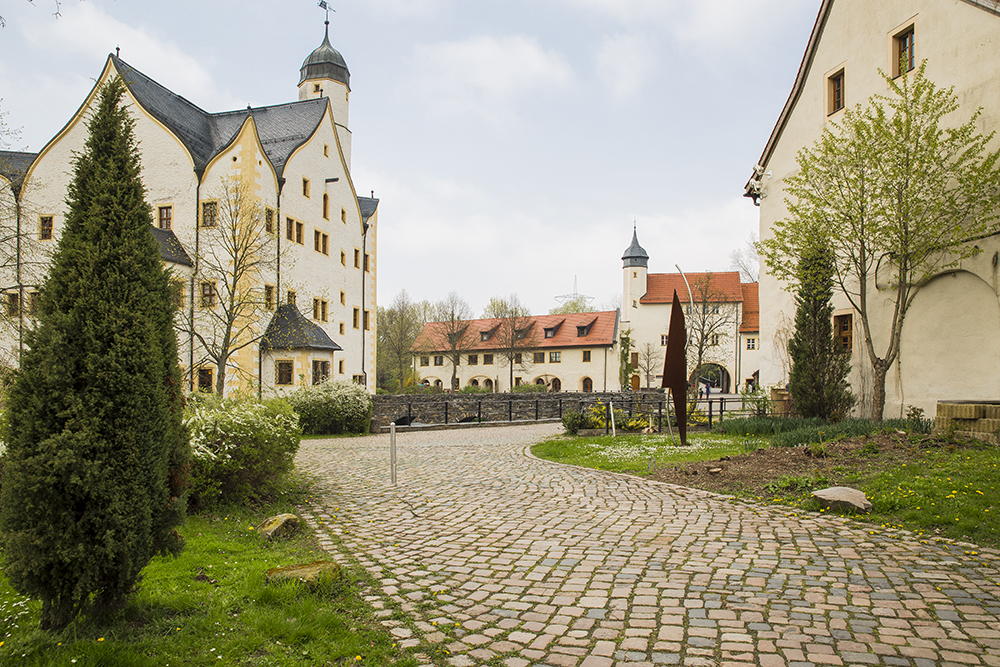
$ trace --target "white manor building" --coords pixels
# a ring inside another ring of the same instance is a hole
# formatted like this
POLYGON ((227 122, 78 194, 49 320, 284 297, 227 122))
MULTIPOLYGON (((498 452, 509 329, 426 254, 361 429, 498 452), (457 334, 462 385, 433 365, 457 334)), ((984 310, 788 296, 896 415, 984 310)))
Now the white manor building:
POLYGON ((213 390, 217 371, 198 336, 212 340, 212 313, 218 313, 225 296, 219 277, 206 273, 205 256, 218 248, 220 228, 225 226, 225 191, 228 183, 242 184, 273 258, 238 285, 260 304, 241 339, 227 367, 225 390, 260 388, 270 394, 328 378, 353 379, 374 392, 375 375, 377 236, 377 198, 358 196, 351 175, 351 132, 349 128, 350 73, 342 56, 330 45, 328 34, 303 63, 298 84, 298 100, 279 105, 215 113, 204 110, 141 73, 115 55, 110 55, 90 94, 61 131, 36 154, 0 152, 0 282, 6 327, 0 328, 0 345, 9 364, 17 364, 21 332, 32 325, 32 304, 62 230, 74 153, 81 151, 88 136, 87 123, 101 86, 117 76, 126 84, 125 102, 135 120, 134 131, 141 154, 142 176, 164 260, 183 284, 178 337, 180 360, 190 389, 213 390))
POLYGON ((759 315, 757 303, 757 283, 741 283, 739 272, 665 273, 648 273, 649 254, 640 246, 635 231, 632 242, 623 255, 623 292, 620 329, 631 332, 632 346, 632 367, 654 366, 646 361, 659 358, 658 369, 649 379, 641 370, 632 376, 632 388, 645 387, 648 379, 651 386, 660 387, 674 292, 676 292, 685 311, 685 323, 688 331, 687 358, 691 382, 710 386, 717 392, 730 393, 757 381, 759 362, 759 315), (702 347, 702 368, 696 379, 697 348, 702 347))

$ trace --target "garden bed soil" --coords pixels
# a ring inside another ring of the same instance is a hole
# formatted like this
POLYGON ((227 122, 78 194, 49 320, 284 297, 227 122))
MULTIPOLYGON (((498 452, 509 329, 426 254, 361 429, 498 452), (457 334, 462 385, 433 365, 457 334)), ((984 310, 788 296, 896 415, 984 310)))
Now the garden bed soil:
POLYGON ((768 447, 748 453, 716 460, 682 464, 671 464, 660 467, 650 477, 659 481, 735 496, 769 499, 779 497, 788 497, 790 493, 808 493, 812 487, 851 486, 887 468, 919 461, 924 447, 940 445, 928 436, 911 442, 905 434, 895 433, 823 443, 824 456, 815 456, 817 447, 768 447), (824 480, 819 484, 808 484, 808 480, 824 480))

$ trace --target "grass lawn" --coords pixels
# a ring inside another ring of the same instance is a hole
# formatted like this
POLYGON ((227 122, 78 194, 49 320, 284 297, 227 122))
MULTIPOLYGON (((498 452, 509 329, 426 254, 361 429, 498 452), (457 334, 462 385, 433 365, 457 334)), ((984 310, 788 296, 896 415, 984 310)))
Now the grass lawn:
POLYGON ((863 490, 874 506, 870 514, 853 516, 861 521, 913 531, 919 539, 945 538, 1000 548, 1000 509, 997 505, 1000 482, 1000 447, 973 441, 957 442, 942 438, 891 430, 887 433, 828 442, 821 446, 822 455, 817 456, 817 446, 772 447, 768 437, 691 433, 689 448, 671 447, 669 437, 635 436, 555 439, 535 446, 532 450, 539 458, 599 469, 649 476, 659 480, 822 513, 820 502, 810 496, 812 490, 840 484, 863 490), (655 457, 657 471, 650 476, 649 457, 655 457), (707 474, 707 468, 723 467, 724 471, 715 475, 707 474))
POLYGON ((688 433, 688 446, 682 448, 676 435, 673 439, 668 435, 639 435, 603 436, 580 438, 565 437, 544 442, 532 447, 532 453, 540 458, 575 465, 623 473, 644 474, 649 471, 651 456, 658 465, 717 459, 742 453, 766 443, 766 439, 756 437, 748 438, 712 433, 688 433))
POLYGON ((395 647, 394 640, 373 616, 371 607, 361 599, 361 590, 369 584, 360 573, 350 572, 339 582, 314 592, 299 584, 265 585, 264 576, 268 568, 325 559, 324 555, 309 537, 268 544, 253 528, 267 516, 295 509, 287 505, 269 507, 251 512, 238 510, 190 517, 182 531, 188 544, 179 558, 156 558, 144 571, 139 594, 121 614, 101 627, 83 620, 58 633, 43 633, 37 629, 40 603, 18 596, 0 576, 0 664, 89 666, 288 665, 416 665, 416 661, 395 647))

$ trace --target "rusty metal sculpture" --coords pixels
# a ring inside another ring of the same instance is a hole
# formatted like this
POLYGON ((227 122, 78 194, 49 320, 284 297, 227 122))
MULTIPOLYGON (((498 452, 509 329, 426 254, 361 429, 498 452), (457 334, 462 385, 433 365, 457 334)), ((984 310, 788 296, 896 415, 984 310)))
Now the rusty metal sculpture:
POLYGON ((682 446, 686 446, 686 401, 687 397, 686 356, 686 344, 687 340, 683 310, 675 289, 673 296, 673 301, 668 333, 668 337, 662 384, 662 388, 669 388, 672 393, 680 438, 682 446))

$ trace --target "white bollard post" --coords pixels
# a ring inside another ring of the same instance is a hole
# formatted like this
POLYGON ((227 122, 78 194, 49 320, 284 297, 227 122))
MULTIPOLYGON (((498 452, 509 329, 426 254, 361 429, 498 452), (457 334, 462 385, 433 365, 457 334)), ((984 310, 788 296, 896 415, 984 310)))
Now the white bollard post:
POLYGON ((614 416, 613 403, 609 401, 609 409, 611 420, 612 437, 616 437, 615 426, 615 421, 614 416))
POLYGON ((396 446, 396 425, 393 421, 390 425, 390 458, 391 482, 393 486, 397 486, 397 473, 396 469, 397 465, 396 446))

